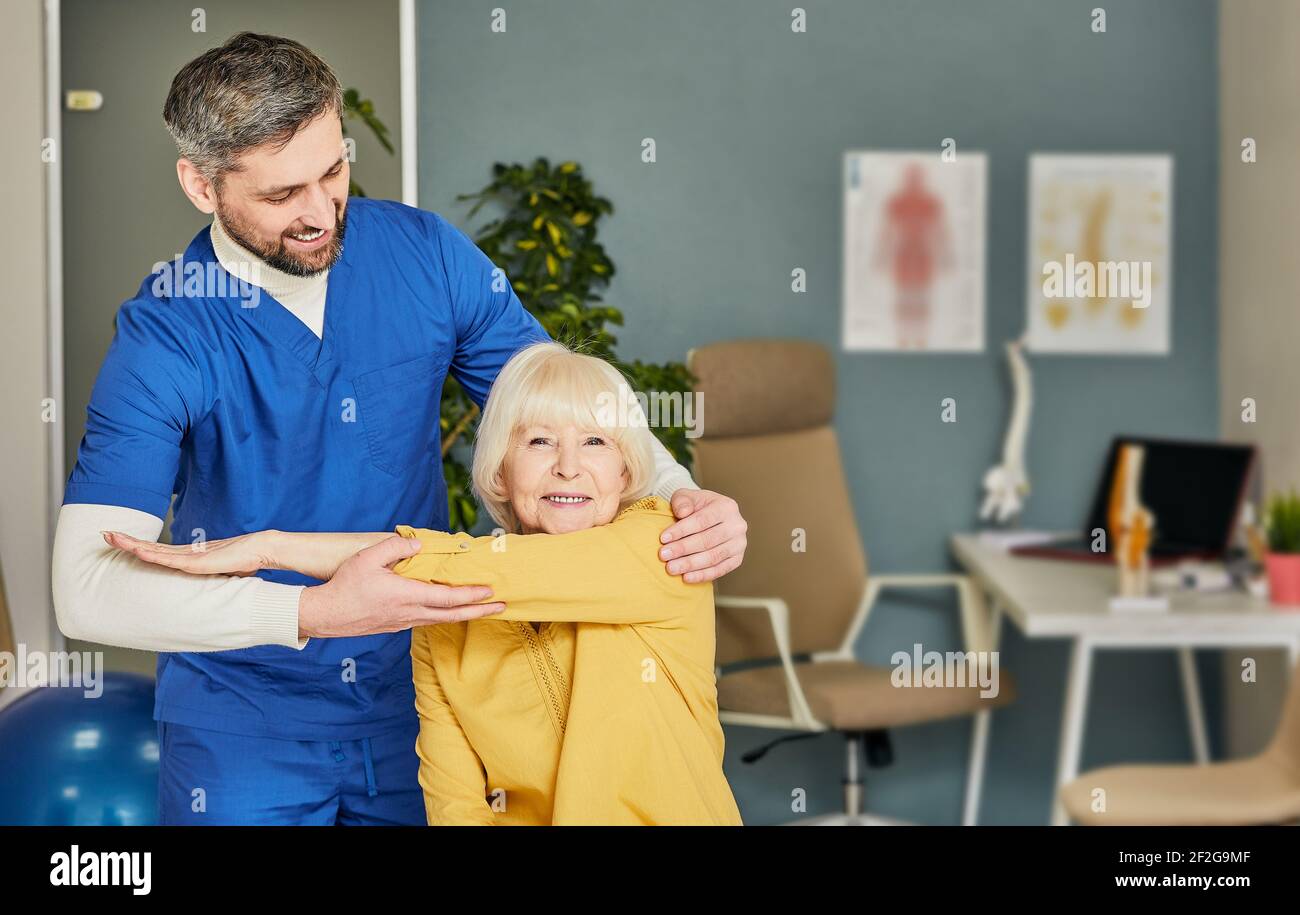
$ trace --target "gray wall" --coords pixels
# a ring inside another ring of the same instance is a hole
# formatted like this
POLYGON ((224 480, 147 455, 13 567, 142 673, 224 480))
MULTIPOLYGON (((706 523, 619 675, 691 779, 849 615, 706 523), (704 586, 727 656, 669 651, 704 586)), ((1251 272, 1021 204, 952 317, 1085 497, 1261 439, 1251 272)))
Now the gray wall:
MULTIPOLYGON (((691 345, 740 336, 806 336, 836 349, 840 398, 837 420, 859 521, 877 571, 946 568, 948 534, 973 527, 982 473, 998 457, 1008 398, 1000 344, 1024 328, 1025 160, 1030 151, 1166 151, 1175 156, 1174 300, 1171 357, 1036 357, 1036 401, 1029 461, 1034 486, 1025 524, 1069 528, 1082 519, 1110 435, 1125 432, 1209 437, 1217 434, 1217 6, 1210 0, 1107 2, 1108 32, 1098 36, 1088 26, 1093 0, 947 0, 807 3, 809 33, 790 33, 790 2, 721 0, 709 3, 576 0, 510 5, 505 35, 488 29, 494 2, 423 2, 419 9, 420 203, 466 226, 455 194, 481 188, 494 161, 577 160, 617 209, 601 237, 620 271, 607 299, 627 313, 622 352, 648 359, 682 358, 691 345), (978 355, 928 356, 839 353, 840 161, 845 148, 936 149, 944 136, 990 155, 986 351, 978 355), (645 135, 657 138, 659 162, 642 165, 638 146, 645 135), (940 400, 957 397, 959 423, 939 423, 940 400), (790 293, 790 270, 808 269, 808 293, 790 293)), ((984 822, 1030 823, 1047 821, 1067 654, 1063 642, 1028 642, 1009 631, 1001 661, 1020 678, 1021 701, 995 716, 984 822)), ((1084 762, 1190 759, 1174 658, 1159 652, 1104 654, 1096 665, 1084 762)), ((894 768, 870 774, 870 807, 927 824, 959 820, 970 725, 958 722, 898 731, 894 768)), ((737 758, 766 735, 729 728, 727 769, 748 823, 786 821, 792 787, 808 788, 810 813, 837 806, 842 749, 833 737, 783 746, 751 768, 737 758)), ((938 594, 933 600, 884 603, 865 631, 858 656, 877 664, 917 640, 940 649, 960 644, 953 607, 938 594)))

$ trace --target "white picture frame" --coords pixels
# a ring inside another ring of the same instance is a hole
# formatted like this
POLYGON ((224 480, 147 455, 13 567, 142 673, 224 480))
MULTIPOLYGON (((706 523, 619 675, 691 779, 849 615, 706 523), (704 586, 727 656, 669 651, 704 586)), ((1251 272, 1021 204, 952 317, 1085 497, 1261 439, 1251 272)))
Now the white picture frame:
POLYGON ((843 159, 843 217, 842 344, 847 351, 981 352, 984 348, 987 157, 983 152, 953 149, 949 152, 846 150, 843 159))
POLYGON ((1032 353, 1169 355, 1172 290, 1173 158, 1166 154, 1035 154, 1029 158, 1027 198, 1026 343, 1032 353))

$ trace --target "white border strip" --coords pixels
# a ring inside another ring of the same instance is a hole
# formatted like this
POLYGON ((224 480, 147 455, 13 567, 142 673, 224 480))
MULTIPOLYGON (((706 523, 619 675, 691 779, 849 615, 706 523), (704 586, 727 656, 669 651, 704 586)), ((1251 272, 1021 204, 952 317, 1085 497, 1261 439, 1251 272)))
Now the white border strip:
POLYGON ((418 206, 417 167, 417 119, 416 24, 415 0, 399 0, 401 147, 401 166, 402 200, 407 205, 418 206))

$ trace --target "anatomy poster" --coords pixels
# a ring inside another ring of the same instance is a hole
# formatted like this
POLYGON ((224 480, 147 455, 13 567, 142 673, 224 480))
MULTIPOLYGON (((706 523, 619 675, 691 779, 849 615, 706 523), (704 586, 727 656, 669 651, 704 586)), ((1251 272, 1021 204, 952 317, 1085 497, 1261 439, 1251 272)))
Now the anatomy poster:
POLYGON ((849 350, 982 351, 984 335, 986 157, 981 153, 961 151, 946 159, 937 151, 911 153, 899 152, 850 151, 845 154, 843 313, 843 344, 849 350))
POLYGON ((1028 197, 1029 201, 1027 315, 1027 341, 1031 352, 1162 354, 1169 353, 1172 158, 1166 155, 1038 155, 1030 157, 1028 197))

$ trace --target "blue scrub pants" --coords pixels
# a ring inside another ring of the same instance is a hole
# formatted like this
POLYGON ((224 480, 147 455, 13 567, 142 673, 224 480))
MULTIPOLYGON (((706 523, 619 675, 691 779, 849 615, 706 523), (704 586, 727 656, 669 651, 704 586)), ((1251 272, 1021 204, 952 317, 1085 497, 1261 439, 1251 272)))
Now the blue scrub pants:
POLYGON ((303 741, 229 734, 160 721, 159 825, 427 825, 422 793, 417 780, 418 761, 414 746, 419 726, 362 739, 330 741, 303 741))

